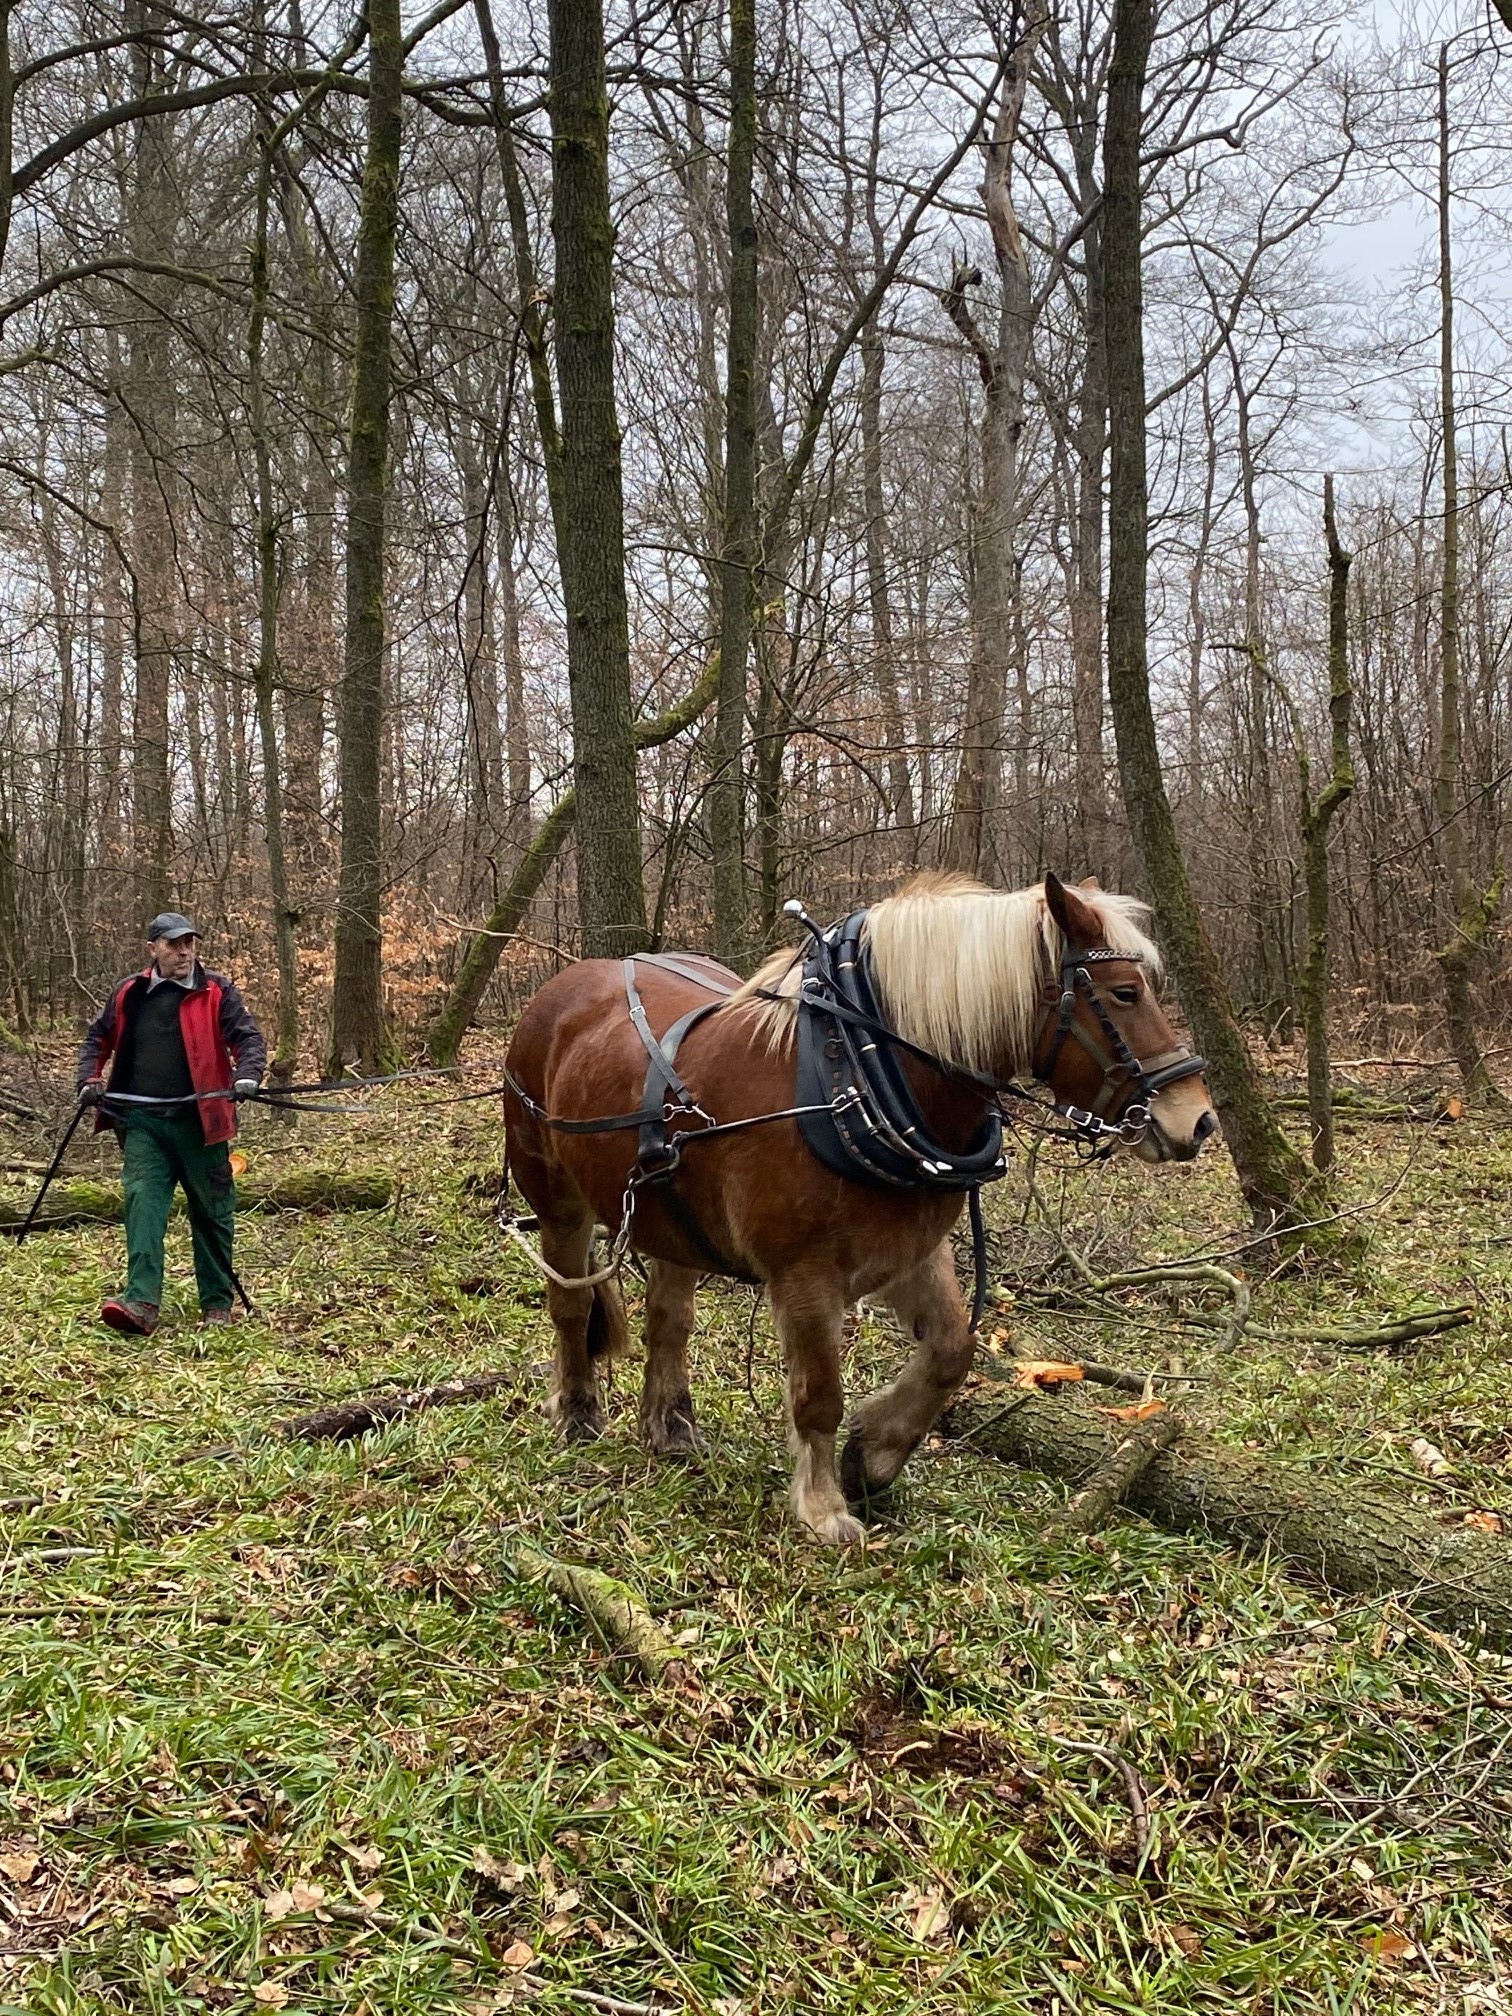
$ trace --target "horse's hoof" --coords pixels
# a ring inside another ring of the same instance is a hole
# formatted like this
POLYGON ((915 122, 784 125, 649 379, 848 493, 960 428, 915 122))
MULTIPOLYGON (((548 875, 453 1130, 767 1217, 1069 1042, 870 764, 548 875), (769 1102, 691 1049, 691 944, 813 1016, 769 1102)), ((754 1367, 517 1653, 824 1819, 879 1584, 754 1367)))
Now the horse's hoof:
POLYGON ((671 1412, 662 1416, 644 1421, 642 1425, 645 1443, 651 1453, 661 1459, 686 1461, 695 1459, 705 1454, 706 1442, 691 1415, 680 1412, 671 1412))
POLYGON ((569 1445, 594 1441, 601 1438, 605 1429, 605 1421, 601 1410, 596 1405, 589 1407, 553 1407, 551 1414, 563 1442, 569 1445))
POLYGON ((862 1546, 865 1542, 867 1529, 861 1520, 845 1512, 826 1513, 810 1523, 810 1529, 821 1541, 834 1546, 862 1546))
POLYGON ((891 1492, 891 1484, 875 1484, 869 1481, 866 1474, 864 1449, 858 1429, 853 1429, 845 1442, 841 1456, 839 1468, 841 1487, 848 1504, 858 1511, 864 1511, 886 1499, 891 1492))

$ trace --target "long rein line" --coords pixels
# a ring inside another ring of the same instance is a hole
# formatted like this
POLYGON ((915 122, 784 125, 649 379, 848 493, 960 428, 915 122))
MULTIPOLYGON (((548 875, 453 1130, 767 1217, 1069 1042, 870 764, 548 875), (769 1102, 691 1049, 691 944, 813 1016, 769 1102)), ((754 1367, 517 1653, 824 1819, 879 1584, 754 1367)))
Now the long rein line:
MULTIPOLYGON (((66 1151, 85 1114, 91 1110, 134 1107, 160 1109, 179 1108, 217 1099, 260 1104, 279 1110, 351 1117, 369 1117, 369 1108, 305 1102, 298 1094, 373 1089, 408 1080, 503 1068, 483 1062, 440 1067, 415 1068, 373 1078, 329 1080, 289 1086, 280 1085, 238 1093, 233 1086, 171 1097, 105 1091, 93 1102, 80 1096, 26 1215, 19 1225, 0 1226, 0 1231, 22 1243, 34 1227, 45 1198, 62 1165, 66 1151)), ((475 1102, 496 1097, 507 1087, 500 1081, 480 1091, 424 1101, 425 1108, 475 1102)), ((238 1281, 237 1288, 250 1309, 251 1304, 238 1281)))

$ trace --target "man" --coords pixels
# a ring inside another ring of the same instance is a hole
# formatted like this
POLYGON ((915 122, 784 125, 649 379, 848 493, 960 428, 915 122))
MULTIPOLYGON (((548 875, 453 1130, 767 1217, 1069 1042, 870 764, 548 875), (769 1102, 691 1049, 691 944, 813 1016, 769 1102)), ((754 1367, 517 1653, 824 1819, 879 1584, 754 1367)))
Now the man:
POLYGON ((123 1146, 128 1277, 125 1293, 102 1304, 102 1321, 117 1331, 148 1337, 157 1327, 163 1275, 165 1235, 174 1186, 182 1186, 188 1208, 201 1313, 206 1323, 232 1320, 234 1193, 228 1143, 236 1131, 235 1100, 259 1089, 266 1066, 265 1041, 232 981, 199 965, 197 927, 181 913, 162 913, 148 927, 149 962, 142 972, 121 982, 89 1029, 78 1060, 77 1087, 81 1103, 97 1107, 96 1132, 113 1126, 123 1146), (102 1072, 114 1057, 108 1086, 102 1072))

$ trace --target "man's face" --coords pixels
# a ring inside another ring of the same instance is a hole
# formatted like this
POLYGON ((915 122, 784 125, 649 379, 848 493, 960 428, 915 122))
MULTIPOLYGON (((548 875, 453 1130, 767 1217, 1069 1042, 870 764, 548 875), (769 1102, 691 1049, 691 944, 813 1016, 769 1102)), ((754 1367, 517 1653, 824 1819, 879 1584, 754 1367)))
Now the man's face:
POLYGON ((175 938, 162 937, 149 941, 149 948, 158 971, 166 979, 180 981, 188 979, 193 972, 197 949, 197 938, 191 934, 175 938))

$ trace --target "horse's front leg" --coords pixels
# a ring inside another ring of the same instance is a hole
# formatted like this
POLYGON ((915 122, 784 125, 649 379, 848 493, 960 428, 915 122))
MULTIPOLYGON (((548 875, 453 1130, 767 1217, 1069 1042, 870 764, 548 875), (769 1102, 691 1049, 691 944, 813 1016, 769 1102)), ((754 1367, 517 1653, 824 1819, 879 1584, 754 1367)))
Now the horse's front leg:
POLYGON ((789 1441, 794 1463, 790 1500, 795 1517, 822 1539, 833 1544, 858 1544, 865 1539, 865 1527, 847 1508, 836 1468, 836 1436, 845 1410, 840 1365, 845 1305, 835 1283, 808 1276, 775 1279, 768 1288, 775 1322, 783 1345, 786 1368, 789 1441))
POLYGON ((896 1379, 864 1400, 857 1409, 844 1451, 841 1474, 850 1503, 864 1506, 868 1494, 883 1491, 895 1480, 907 1460, 969 1373, 976 1350, 956 1278, 950 1245, 947 1239, 918 1267, 889 1285, 885 1298, 919 1346, 896 1379))

